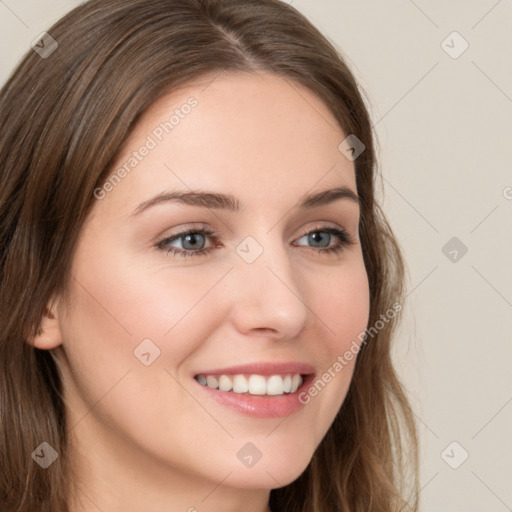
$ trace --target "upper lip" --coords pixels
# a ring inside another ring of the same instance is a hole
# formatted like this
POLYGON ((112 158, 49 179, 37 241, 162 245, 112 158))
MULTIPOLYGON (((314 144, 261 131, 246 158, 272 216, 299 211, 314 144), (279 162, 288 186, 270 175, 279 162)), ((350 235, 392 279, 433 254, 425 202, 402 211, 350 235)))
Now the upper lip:
POLYGON ((315 372, 314 367, 307 363, 295 362, 289 361, 291 362, 259 362, 248 364, 231 366, 229 367, 209 369, 198 373, 195 375, 219 375, 254 374, 263 375, 294 374, 312 374, 315 372))

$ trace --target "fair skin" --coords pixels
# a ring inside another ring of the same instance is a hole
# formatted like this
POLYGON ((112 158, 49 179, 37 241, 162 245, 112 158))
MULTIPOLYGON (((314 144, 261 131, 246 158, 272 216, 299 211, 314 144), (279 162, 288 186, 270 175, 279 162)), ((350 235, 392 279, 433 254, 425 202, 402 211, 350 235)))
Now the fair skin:
POLYGON ((346 137, 325 104, 310 91, 269 73, 247 74, 224 73, 213 80, 202 80, 166 95, 153 104, 133 130, 113 168, 120 167, 170 113, 194 96, 199 103, 103 199, 97 200, 83 228, 73 260, 70 303, 54 299, 42 324, 44 332, 32 342, 41 349, 52 349, 62 374, 72 445, 70 459, 77 471, 79 492, 70 503, 71 512, 121 511, 184 512, 268 512, 269 490, 291 483, 303 472, 343 402, 352 376, 355 358, 305 405, 281 417, 254 417, 218 402, 207 393, 194 377, 205 370, 258 362, 295 362, 311 364, 318 379, 366 328, 369 311, 369 289, 358 233, 359 203, 347 197, 306 209, 296 207, 303 196, 342 186, 357 194, 354 166, 337 148, 346 137), (239 212, 164 201, 132 217, 137 205, 165 191, 188 192, 192 189, 234 195, 244 208, 239 212), (181 237, 158 249, 156 243, 187 228, 214 230, 218 240, 196 234, 195 247, 181 237), (160 356, 146 367, 133 353, 145 338, 159 348, 160 356), (256 446, 262 458, 249 468, 236 455, 248 442, 256 446), (250 264, 235 249, 248 235, 258 243, 247 250, 264 252, 250 264), (344 229, 354 243, 329 254, 318 250, 341 245, 338 236, 324 231, 325 227, 344 229), (191 252, 212 247, 208 254, 185 257, 166 252, 169 248, 191 252))

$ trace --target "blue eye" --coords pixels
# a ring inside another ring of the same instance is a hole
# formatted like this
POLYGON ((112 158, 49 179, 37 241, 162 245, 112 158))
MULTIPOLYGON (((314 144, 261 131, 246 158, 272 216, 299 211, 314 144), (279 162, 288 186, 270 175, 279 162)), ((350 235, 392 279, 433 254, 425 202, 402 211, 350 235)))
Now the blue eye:
MULTIPOLYGON (((156 243, 156 247, 161 250, 165 250, 168 254, 171 253, 176 257, 188 257, 192 256, 205 255, 211 252, 214 248, 218 246, 219 238, 214 231, 204 228, 199 229, 190 229, 162 240, 156 243), (207 236, 211 238, 213 242, 213 247, 204 247, 207 236), (182 248, 169 245, 177 240, 181 240, 182 248)), ((299 240, 307 237, 308 242, 314 244, 328 244, 315 247, 313 244, 313 249, 320 253, 338 253, 348 246, 355 243, 345 230, 329 226, 317 227, 304 234, 299 240), (329 246, 333 234, 338 240, 338 244, 333 246, 329 246)))
POLYGON ((345 230, 328 226, 317 227, 302 236, 301 239, 307 237, 308 242, 311 242, 315 244, 318 242, 327 241, 327 246, 333 234, 335 236, 339 239, 339 244, 331 247, 323 246, 319 248, 318 252, 324 253, 339 252, 346 247, 355 243, 345 230))
POLYGON ((200 229, 191 229, 164 239, 156 244, 159 249, 164 250, 168 253, 172 253, 176 256, 184 256, 184 257, 207 254, 213 249, 211 248, 203 248, 205 236, 210 236, 216 245, 218 238, 214 233, 214 232, 205 228, 200 229), (183 249, 178 248, 173 246, 169 246, 169 243, 182 239, 182 243, 183 249))

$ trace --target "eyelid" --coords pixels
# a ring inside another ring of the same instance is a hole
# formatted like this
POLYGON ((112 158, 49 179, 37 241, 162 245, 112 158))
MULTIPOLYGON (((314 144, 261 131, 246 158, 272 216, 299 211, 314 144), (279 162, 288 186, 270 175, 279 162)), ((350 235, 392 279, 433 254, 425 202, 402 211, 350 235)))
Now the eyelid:
POLYGON ((198 231, 206 231, 210 234, 218 234, 205 223, 193 223, 185 227, 179 228, 174 232, 170 234, 162 235, 159 236, 154 243, 154 245, 158 245, 158 244, 171 238, 179 237, 181 235, 185 235, 192 231, 194 232, 198 231))
POLYGON ((348 230, 339 225, 318 224, 318 222, 315 226, 305 229, 299 237, 299 239, 311 233, 316 231, 325 232, 337 235, 339 231, 343 233, 346 239, 346 243, 351 245, 357 243, 348 230))

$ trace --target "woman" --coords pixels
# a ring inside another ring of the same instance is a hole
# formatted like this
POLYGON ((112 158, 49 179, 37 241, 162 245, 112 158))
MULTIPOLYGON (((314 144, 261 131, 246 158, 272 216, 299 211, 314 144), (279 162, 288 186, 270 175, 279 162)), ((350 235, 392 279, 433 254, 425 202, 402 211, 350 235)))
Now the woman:
POLYGON ((0 93, 1 217, 1 443, 0 500, 5 511, 251 511, 392 511, 416 509, 416 436, 411 411, 390 360, 390 339, 402 304, 403 264, 398 245, 374 197, 374 148, 370 120, 353 76, 332 45, 295 9, 278 0, 92 0, 74 9, 43 36, 17 68, 0 93))

